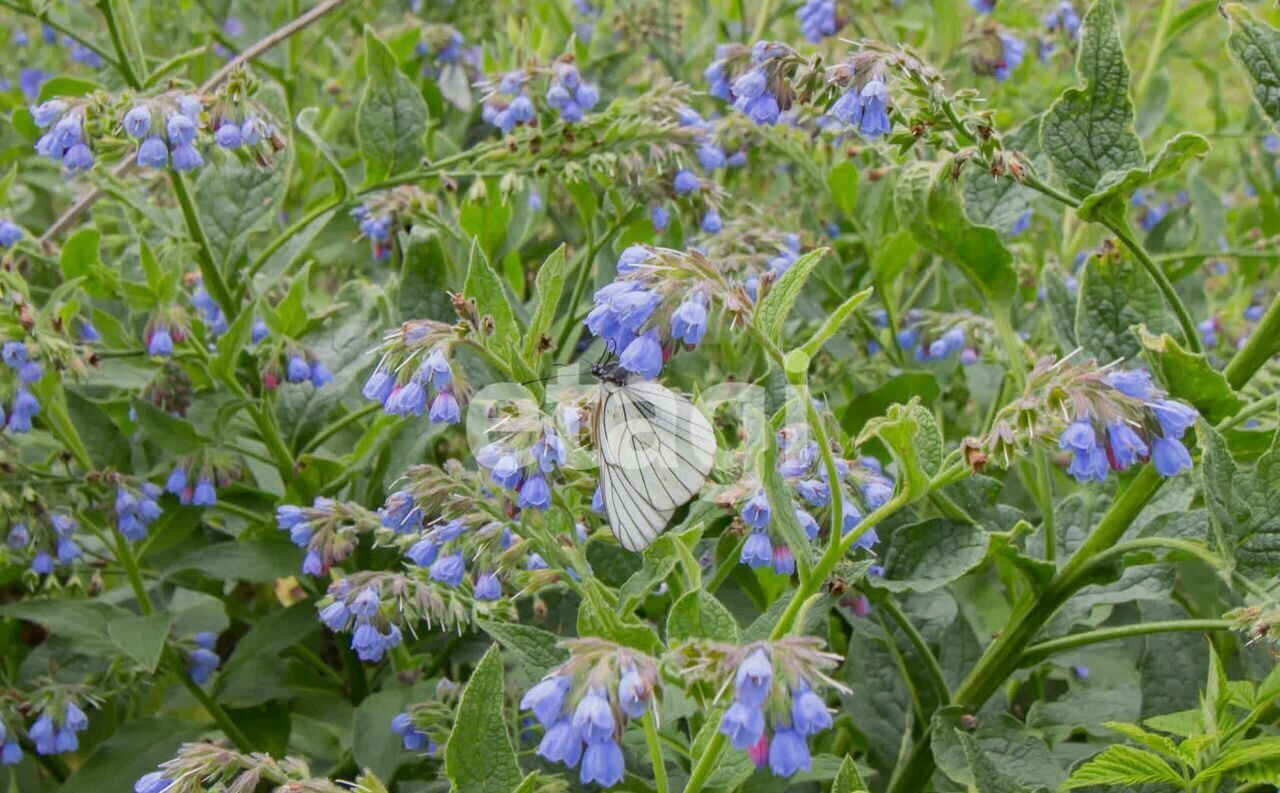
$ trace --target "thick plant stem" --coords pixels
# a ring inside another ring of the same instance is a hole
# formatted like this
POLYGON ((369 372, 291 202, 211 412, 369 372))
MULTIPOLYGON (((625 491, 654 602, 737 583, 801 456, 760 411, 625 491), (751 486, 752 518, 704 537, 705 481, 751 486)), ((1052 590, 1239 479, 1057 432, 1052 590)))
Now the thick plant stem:
POLYGON ((238 313, 238 305, 232 298, 221 273, 213 257, 208 240, 184 178, 180 172, 170 169, 170 182, 181 209, 188 231, 197 247, 197 259, 204 287, 222 310, 229 324, 234 321, 238 313))
POLYGON ((878 604, 903 633, 924 662, 929 679, 940 701, 947 701, 951 696, 940 663, 929 647, 924 638, 903 612, 894 598, 890 596, 882 599, 878 604))
POLYGON ((98 7, 104 18, 116 56, 117 70, 130 88, 137 90, 141 89, 142 83, 130 60, 112 5, 111 0, 99 0, 98 7))
POLYGON ((1224 370, 1227 381, 1234 389, 1240 389, 1248 382, 1261 366, 1265 364, 1280 347, 1280 296, 1276 296, 1253 332, 1249 335, 1249 341, 1235 355, 1224 370))
POLYGON ((1056 653, 1093 644, 1144 635, 1175 632, 1206 632, 1231 630, 1231 623, 1226 620, 1192 620, 1188 619, 1151 622, 1097 629, 1041 642, 1027 647, 1020 660, 1020 666, 1033 665, 1056 653))

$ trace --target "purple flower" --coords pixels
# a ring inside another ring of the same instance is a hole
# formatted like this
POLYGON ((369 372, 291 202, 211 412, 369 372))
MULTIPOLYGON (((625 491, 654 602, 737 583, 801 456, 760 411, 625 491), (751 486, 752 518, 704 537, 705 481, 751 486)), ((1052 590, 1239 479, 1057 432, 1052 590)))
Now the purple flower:
POLYGON ((537 749, 537 754, 549 761, 562 763, 571 769, 577 764, 582 752, 582 741, 568 718, 562 718, 551 725, 544 735, 537 749))
POLYGON ((703 217, 699 226, 704 233, 713 235, 719 233, 723 227, 723 222, 718 212, 713 209, 708 209, 703 217))
POLYGON ((769 750, 769 767, 772 773, 777 776, 788 777, 801 770, 810 770, 810 754, 803 738, 795 729, 782 729, 776 731, 771 740, 769 750))
POLYGON ((762 529, 768 526, 771 517, 769 500, 764 490, 760 488, 744 505, 741 510, 742 519, 750 526, 757 529, 762 529))
POLYGON ((19 226, 8 219, 0 220, 0 247, 7 248, 11 247, 21 240, 24 234, 23 230, 19 226))
POLYGON ((314 388, 320 388, 332 382, 333 378, 332 375, 321 361, 317 359, 311 363, 309 371, 309 378, 314 388))
POLYGON ((160 772, 152 772, 140 778, 135 784, 134 789, 134 793, 164 793, 170 789, 173 784, 173 780, 168 779, 160 772))
POLYGON ((295 354, 288 357, 286 372, 286 380, 291 383, 299 383, 307 380, 310 374, 310 368, 304 358, 295 354))
POLYGON ((169 150, 165 143, 157 136, 148 136, 139 146, 136 157, 137 164, 141 167, 162 168, 166 166, 168 162, 169 150))
POLYGON ((1149 405, 1166 438, 1180 439, 1188 428, 1194 424, 1198 414, 1193 408, 1172 400, 1162 400, 1149 405))
POLYGON ((395 377, 379 367, 371 373, 365 382, 362 389, 362 396, 371 401, 385 402, 392 392, 395 386, 395 377))
POLYGON ((515 454, 509 452, 501 455, 490 470, 490 475, 494 482, 505 489, 512 490, 516 489, 522 477, 522 470, 515 454))
POLYGON ((551 500, 550 491, 545 479, 541 474, 537 473, 527 479, 520 487, 516 505, 522 509, 532 509, 545 510, 550 506, 551 500))
POLYGON ((676 195, 682 195, 692 192, 698 188, 698 181, 697 177, 692 171, 685 169, 679 169, 675 175, 673 184, 676 195))
POLYGON ((753 708, 761 708, 769 695, 772 684, 773 671, 771 658, 764 648, 756 648, 750 652, 738 666, 735 676, 735 690, 737 701, 753 708))
POLYGON ((366 620, 375 616, 379 609, 379 597, 377 589, 373 587, 366 587, 351 601, 351 611, 358 617, 366 620))
POLYGON ((1066 471, 1079 482, 1084 483, 1090 481, 1104 481, 1109 471, 1109 465, 1106 453, 1099 445, 1094 446, 1074 451, 1072 460, 1066 471))
POLYGON ((430 423, 457 424, 460 420, 460 408, 454 395, 449 391, 440 391, 432 400, 428 416, 430 423))
POLYGON ((891 128, 891 123, 887 113, 888 92, 884 82, 879 79, 873 78, 864 85, 859 94, 859 99, 861 106, 861 112, 858 124, 860 133, 866 138, 873 139, 889 132, 891 128))
POLYGON ((1113 459, 1116 465, 1120 470, 1124 470, 1148 454, 1148 447, 1139 435, 1126 423, 1122 421, 1108 423, 1108 432, 1113 459))
POLYGON ((655 328, 636 338, 624 349, 619 359, 620 366, 627 371, 638 374, 647 379, 654 379, 661 370, 663 359, 663 353, 661 345, 658 339, 658 332, 655 328))
POLYGON ((744 750, 757 743, 763 735, 765 727, 764 715, 761 708, 747 705, 741 702, 736 702, 725 712, 720 724, 719 731, 728 737, 732 746, 736 749, 744 750))
POLYGON ((182 113, 170 113, 166 120, 166 132, 169 142, 175 146, 189 146, 194 141, 196 129, 194 120, 182 113))
POLYGON ((575 730, 588 745, 612 741, 614 730, 614 718, 606 692, 601 688, 591 688, 578 704, 572 718, 572 724, 575 730))
POLYGON ((209 478, 205 477, 201 477, 197 482, 192 498, 192 504, 198 506, 210 506, 216 504, 216 493, 213 485, 209 478))
POLYGON ((185 172, 193 171, 203 165, 203 160, 198 150, 189 144, 182 144, 174 147, 172 151, 172 165, 175 170, 185 172))
POLYGON ((461 552, 456 552, 439 558, 430 565, 429 572, 429 579, 442 583, 451 588, 458 587, 465 573, 465 564, 461 552))
POLYGON ((796 566, 794 555, 790 548, 782 543, 773 548, 772 553, 772 569, 777 575, 789 576, 795 573, 796 566))
POLYGON ((624 772, 624 758, 620 747, 616 741, 609 740, 604 742, 594 743, 589 742, 583 755, 580 773, 580 780, 584 785, 593 782, 605 787, 611 787, 621 782, 624 772))
POLYGON ((796 518, 810 540, 815 539, 819 532, 819 526, 815 518, 806 511, 798 507, 794 508, 796 518))
POLYGON ((137 105, 130 109, 123 118, 123 126, 127 134, 135 138, 142 138, 150 131, 152 124, 152 114, 150 109, 144 105, 137 105))
POLYGON ((650 210, 650 219, 655 231, 660 232, 665 230, 669 224, 670 220, 670 213, 666 208, 660 205, 654 205, 650 210))
POLYGON ((225 122, 219 126, 214 135, 215 143, 220 147, 226 149, 234 149, 240 147, 242 143, 241 128, 236 123, 225 122))
POLYGON ((727 163, 727 159, 723 150, 719 147, 709 143, 701 145, 697 150, 696 154, 703 169, 708 170, 714 170, 725 167, 727 163))
POLYGON ((500 599, 502 592, 500 583, 496 573, 489 571, 481 574, 476 580, 473 589, 473 595, 476 600, 485 601, 494 601, 500 599))
POLYGON ((767 533, 762 531, 753 531, 747 538, 740 553, 740 562, 753 569, 757 569, 771 564, 773 556, 773 549, 767 533))
POLYGON ((163 325, 158 325, 153 329, 148 342, 148 351, 149 355, 167 356, 171 354, 173 350, 173 340, 167 327, 163 325))
POLYGON ((68 148, 62 159, 63 164, 70 172, 81 172, 89 170, 94 165, 94 157, 92 152, 85 143, 81 142, 75 144, 68 148))
POLYGON ((793 728, 802 736, 808 736, 832 727, 832 717, 824 701, 807 684, 802 682, 800 686, 793 690, 791 714, 793 728))
POLYGON ((1192 466, 1192 460, 1188 451, 1180 441, 1169 437, 1162 437, 1154 440, 1151 456, 1152 463, 1160 475, 1166 477, 1172 477, 1184 470, 1189 470, 1192 466))
POLYGON ((700 295, 694 294, 684 300, 671 315, 671 334, 673 338, 680 340, 689 345, 697 345, 703 338, 707 329, 707 315, 705 306, 700 295))
POLYGON ((1065 428, 1059 439, 1059 448, 1064 450, 1081 451, 1087 451, 1095 447, 1097 443, 1095 432, 1091 423, 1087 418, 1078 418, 1065 428))
POLYGON ((335 601, 320 611, 319 618, 322 623, 330 630, 336 632, 342 630, 345 626, 351 615, 349 610, 343 602, 339 601, 335 601))
POLYGON ((415 543, 404 554, 419 567, 430 567, 438 556, 439 544, 432 538, 424 538, 415 543))
POLYGON ((634 244, 624 249, 619 258, 616 269, 619 274, 625 274, 633 271, 652 258, 652 254, 644 245, 634 244))
POLYGON ((818 507, 824 506, 830 501, 830 489, 826 483, 817 479, 807 479, 796 483, 794 487, 797 493, 810 505, 818 507))
POLYGON ((618 685, 618 698, 619 706, 626 715, 634 720, 643 717, 647 707, 651 692, 649 685, 645 682, 633 665, 625 667, 618 685))
POLYGON ((559 722, 566 696, 573 682, 569 677, 558 675, 544 678, 527 691, 520 702, 520 710, 532 710, 536 719, 547 728, 559 722))
POLYGON ((867 507, 873 510, 879 509, 893 497, 893 488, 880 481, 873 480, 864 484, 861 489, 867 507))

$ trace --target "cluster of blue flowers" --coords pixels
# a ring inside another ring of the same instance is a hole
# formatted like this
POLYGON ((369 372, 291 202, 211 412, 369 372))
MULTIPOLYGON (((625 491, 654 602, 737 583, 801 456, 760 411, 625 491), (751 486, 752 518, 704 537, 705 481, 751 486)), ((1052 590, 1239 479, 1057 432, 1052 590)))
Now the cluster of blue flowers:
POLYGON ((1193 426, 1198 414, 1193 408, 1166 398, 1152 386, 1150 372, 1140 369, 1110 371, 1104 378, 1106 385, 1141 405, 1137 416, 1131 416, 1113 402, 1098 399, 1098 406, 1081 410, 1059 436, 1058 447, 1073 456, 1067 470, 1078 482, 1103 481, 1111 470, 1123 471, 1135 464, 1149 460, 1161 476, 1171 477, 1192 467, 1191 457, 1181 440, 1187 429, 1193 426))
POLYGON ((882 75, 874 71, 861 85, 852 81, 847 89, 827 111, 827 116, 857 130, 864 138, 874 139, 888 133, 891 129, 891 121, 888 115, 889 97, 887 86, 882 75))
POLYGON ((1069 39, 1074 40, 1078 38, 1082 20, 1070 0, 1061 0, 1043 16, 1042 21, 1046 29, 1050 32, 1063 32, 1069 39))
MULTIPOLYGON (((778 432, 779 455, 778 470, 796 499, 789 506, 810 540, 816 539, 820 530, 819 523, 809 510, 826 508, 831 502, 831 486, 816 443, 812 441, 798 442, 796 431, 785 429, 778 432)), ((740 504, 738 513, 750 531, 740 551, 740 562, 754 569, 770 566, 778 575, 791 575, 796 571, 793 551, 770 532, 773 518, 773 507, 764 489, 757 489, 740 504)), ((837 474, 841 479, 854 482, 867 509, 874 511, 884 505, 893 496, 894 484, 875 457, 861 457, 852 465, 844 459, 835 458, 837 474)), ((857 504, 842 493, 842 534, 848 534, 861 524, 864 514, 857 504)), ((858 537, 857 547, 869 549, 879 542, 874 527, 858 537)))
POLYGON ((285 378, 288 383, 295 384, 310 382, 312 386, 318 389, 330 384, 334 378, 322 361, 311 353, 305 353, 296 349, 291 349, 286 355, 285 378))
POLYGON ((385 413, 404 416, 420 416, 428 407, 429 390, 435 393, 430 399, 428 416, 431 423, 457 424, 461 418, 460 406, 452 389, 453 381, 452 366, 443 349, 437 347, 429 353, 421 365, 402 383, 398 382, 396 373, 380 364, 370 375, 363 386, 362 393, 366 399, 381 402, 385 413))
MULTIPOLYGON (((81 556, 82 552, 74 538, 79 524, 71 517, 61 513, 55 513, 50 516, 53 551, 52 555, 45 547, 40 547, 32 558, 30 569, 41 576, 53 573, 56 564, 69 565, 81 556)), ((6 542, 13 551, 24 548, 32 542, 25 525, 19 522, 12 526, 6 542)))
POLYGON ((163 510, 158 501, 163 492, 161 488, 150 482, 142 482, 136 492, 123 483, 117 486, 114 507, 117 529, 129 542, 137 542, 147 537, 147 527, 161 516, 163 510))
MULTIPOLYGON (((943 361, 958 352, 962 364, 967 366, 977 361, 977 352, 966 344, 966 334, 963 326, 957 325, 950 328, 933 340, 923 339, 915 347, 913 355, 917 361, 943 361)), ((908 328, 899 332, 899 342, 909 338, 913 343, 918 334, 914 328, 908 328)))
POLYGON ((500 488, 516 494, 515 506, 520 509, 547 510, 551 504, 551 494, 547 478, 564 464, 566 451, 563 441, 551 427, 544 427, 539 436, 529 449, 532 458, 528 465, 522 464, 519 452, 509 444, 499 441, 487 444, 476 452, 476 460, 480 467, 486 470, 492 482, 500 488))
POLYGON ((39 129, 50 129, 38 139, 35 148, 39 154, 62 164, 70 173, 85 171, 93 166, 95 159, 84 134, 84 109, 80 107, 69 107, 65 101, 54 99, 31 108, 32 119, 39 129))
POLYGON ((462 56, 465 39, 461 32, 448 26, 430 26, 426 32, 426 38, 415 45, 415 53, 420 57, 433 59, 438 64, 448 64, 457 62, 462 56))
POLYGON ((656 669, 650 660, 630 654, 621 653, 610 663, 598 662, 585 681, 567 665, 554 670, 526 692, 521 701, 520 708, 531 712, 545 730, 536 753, 550 762, 562 764, 569 768, 579 767, 579 778, 582 784, 594 783, 607 788, 617 784, 624 778, 625 766, 620 740, 628 719, 641 719, 650 706, 656 681, 656 669))
POLYGON ((212 632, 205 631, 197 634, 194 638, 196 646, 188 656, 188 674, 197 685, 202 685, 207 682, 219 666, 221 659, 214 650, 218 636, 212 632))
POLYGON ((562 60, 557 62, 552 66, 550 83, 545 97, 548 104, 559 112, 561 119, 569 123, 581 121, 585 112, 591 111, 600 99, 598 89, 593 85, 583 82, 576 67, 572 63, 562 60))
POLYGON ((322 541, 318 543, 314 542, 317 527, 330 518, 335 503, 331 498, 317 497, 309 510, 295 505, 282 505, 277 508, 276 516, 279 529, 289 532, 291 542, 296 546, 307 550, 302 567, 302 572, 307 575, 318 576, 323 575, 335 559, 326 558, 326 548, 329 544, 322 541))
POLYGON ((796 13, 802 32, 807 40, 813 43, 821 42, 825 38, 835 34, 839 26, 836 14, 836 0, 804 0, 796 13))
POLYGON ((214 472, 206 468, 196 477, 193 485, 186 463, 180 462, 171 470, 164 487, 165 491, 177 497, 181 505, 188 506, 213 506, 217 501, 214 472))
POLYGON ((407 558, 420 568, 426 568, 430 579, 451 588, 456 588, 461 584, 466 572, 466 563, 460 540, 468 529, 462 520, 450 520, 431 527, 405 554, 407 558))
POLYGON ((809 682, 803 679, 797 680, 789 691, 783 686, 776 686, 773 659, 768 645, 759 645, 749 650, 738 666, 734 676, 734 701, 722 718, 719 729, 736 749, 747 750, 759 768, 767 764, 773 775, 786 777, 811 768, 811 760, 806 738, 832 726, 832 717, 823 699, 813 691, 809 682))
POLYGON ((999 81, 1005 81, 1021 64, 1025 58, 1026 42, 1009 32, 1001 31, 996 35, 1001 45, 1001 57, 995 65, 993 71, 994 77, 999 81))
POLYGON ((371 242, 373 259, 377 262, 383 262, 390 258, 393 248, 393 236, 397 217, 387 208, 376 208, 366 204, 351 209, 351 217, 357 221, 360 232, 371 242))
POLYGON ((777 45, 762 41, 754 45, 751 52, 751 67, 733 81, 731 88, 732 99, 734 107, 759 125, 773 125, 779 120, 782 110, 777 93, 777 87, 773 82, 770 75, 770 62, 785 53, 785 49, 777 45))
POLYGON ((534 121, 535 113, 533 104, 523 88, 527 75, 521 70, 514 70, 504 74, 499 80, 494 93, 484 104, 482 110, 482 120, 501 130, 505 134, 509 134, 516 126, 534 121))
POLYGON ((196 283, 191 296, 191 304, 197 311, 210 334, 215 337, 220 336, 228 330, 228 324, 222 309, 209 294, 201 281, 196 283))
POLYGON ((24 235, 23 229, 9 219, 0 219, 0 248, 10 248, 22 239, 24 235))
POLYGON ((9 405, 8 410, 0 402, 0 425, 15 433, 26 433, 32 429, 32 418, 40 412, 40 405, 37 399, 26 387, 39 381, 43 375, 43 369, 39 362, 31 357, 26 345, 19 341, 9 341, 0 346, 0 360, 16 373, 19 384, 9 405))
POLYGON ((149 104, 137 104, 124 114, 122 125, 125 133, 140 142, 136 155, 136 162, 140 167, 163 168, 169 164, 171 155, 173 168, 180 171, 191 171, 203 165, 203 159, 195 145, 196 136, 201 124, 202 104, 197 97, 189 95, 178 96, 173 108, 166 111, 153 109, 149 104), (163 120, 155 118, 158 112, 164 112, 163 120), (164 132, 163 139, 157 130, 164 132))
MULTIPOLYGON (((745 149, 728 156, 715 139, 714 126, 693 110, 684 106, 678 110, 677 117, 681 127, 692 130, 697 141, 696 157, 703 170, 711 172, 728 167, 739 167, 747 163, 745 149)), ((694 172, 686 168, 681 168, 675 173, 672 188, 676 196, 690 195, 698 191, 703 185, 694 172)), ((701 217, 700 228, 706 234, 717 234, 723 227, 723 222, 717 209, 710 205, 701 217)), ((654 206, 651 210, 651 220, 657 232, 664 230, 669 221, 669 213, 662 206, 654 206)))
POLYGON ((182 342, 186 337, 186 330, 177 324, 164 319, 157 319, 150 323, 145 331, 143 340, 149 355, 164 357, 172 355, 175 345, 182 342))
POLYGON ((45 709, 28 730, 28 736, 35 746, 37 755, 46 756, 75 751, 79 748, 78 734, 88 728, 88 718, 82 709, 74 702, 68 702, 60 714, 45 709))
POLYGON ((644 246, 632 245, 622 252, 617 267, 619 279, 596 291, 593 297, 594 307, 583 321, 591 333, 606 342, 608 348, 619 356, 619 365, 627 371, 651 380, 658 375, 666 359, 678 344, 697 346, 707 331, 707 293, 698 284, 684 292, 668 289, 665 296, 659 291, 653 269, 647 265, 658 253, 644 246), (657 319, 664 316, 667 320, 666 343, 657 319))
POLYGON ((382 617, 379 591, 376 586, 368 586, 352 591, 347 579, 340 579, 329 589, 335 600, 320 610, 320 620, 330 630, 336 633, 351 630, 352 634, 351 646, 361 660, 367 662, 378 662, 384 657, 387 651, 401 644, 403 637, 398 626, 382 617))

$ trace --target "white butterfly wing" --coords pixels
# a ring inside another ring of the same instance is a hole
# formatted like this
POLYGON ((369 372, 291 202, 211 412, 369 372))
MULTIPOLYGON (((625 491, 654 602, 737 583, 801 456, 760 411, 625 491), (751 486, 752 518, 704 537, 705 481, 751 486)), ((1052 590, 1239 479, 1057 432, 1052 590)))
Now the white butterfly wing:
POLYGON ((661 534, 674 511, 697 494, 714 465, 716 448, 715 434, 708 419, 686 398, 650 381, 622 385, 606 382, 601 384, 601 396, 595 416, 595 437, 600 473, 601 494, 610 527, 623 547, 634 552, 643 550, 661 534))

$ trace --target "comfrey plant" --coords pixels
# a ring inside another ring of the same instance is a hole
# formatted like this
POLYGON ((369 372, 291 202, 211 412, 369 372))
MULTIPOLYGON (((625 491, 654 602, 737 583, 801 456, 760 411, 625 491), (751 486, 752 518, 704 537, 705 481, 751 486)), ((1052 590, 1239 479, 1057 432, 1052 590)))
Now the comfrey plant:
POLYGON ((132 0, 0 4, 10 54, 0 74, 0 532, 0 790, 186 793, 641 790, 656 793, 806 789, 816 793, 1088 790, 1256 793, 1276 785, 1277 530, 1280 243, 1276 14, 1267 4, 814 0, 783 3, 603 2, 173 4, 158 16, 132 0))

